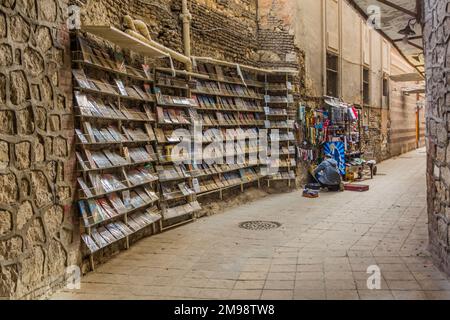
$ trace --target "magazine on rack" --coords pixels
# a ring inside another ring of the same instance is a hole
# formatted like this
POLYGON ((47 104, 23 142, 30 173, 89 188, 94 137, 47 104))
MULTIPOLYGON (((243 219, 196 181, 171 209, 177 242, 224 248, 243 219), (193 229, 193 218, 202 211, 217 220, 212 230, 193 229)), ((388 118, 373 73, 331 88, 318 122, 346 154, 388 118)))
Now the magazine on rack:
POLYGON ((141 199, 143 199, 145 203, 148 203, 152 201, 152 200, 148 195, 143 188, 139 188, 135 190, 141 199))
MULTIPOLYGON (((85 161, 79 152, 76 152, 76 154, 77 160, 80 165, 82 170, 84 171, 88 171, 89 169, 87 165, 88 161, 85 161)), ((92 169, 94 169, 93 167, 92 169)))
POLYGON ((89 213, 84 200, 79 200, 78 203, 79 210, 85 226, 89 226, 95 223, 94 219, 93 218, 90 213, 89 213))
POLYGON ((77 180, 86 198, 93 197, 93 195, 90 188, 88 187, 83 178, 79 177, 77 180))
POLYGON ((91 235, 94 240, 100 248, 106 247, 108 244, 108 243, 100 234, 97 230, 98 229, 94 229, 91 231, 91 235))
POLYGON ((124 204, 121 199, 117 194, 118 193, 112 193, 107 196, 109 200, 113 206, 115 210, 121 214, 125 213, 127 210, 124 204))
POLYGON ((120 240, 121 239, 125 236, 121 231, 115 224, 111 223, 107 225, 106 226, 105 228, 113 235, 116 240, 120 240))
POLYGON ((110 244, 116 241, 117 239, 104 227, 100 227, 97 229, 101 236, 110 244))
POLYGON ((116 227, 120 229, 125 235, 129 235, 134 232, 133 231, 121 221, 117 221, 119 222, 114 223, 116 227))
POLYGON ((81 236, 83 241, 86 245, 90 252, 93 253, 99 250, 100 249, 99 247, 91 237, 87 234, 82 234, 81 236))
POLYGON ((99 195, 105 192, 101 184, 101 177, 99 173, 93 172, 89 172, 88 175, 94 190, 96 195, 99 195))
POLYGON ((96 223, 98 223, 108 218, 103 212, 101 208, 94 199, 90 199, 86 201, 93 220, 96 223))
POLYGON ((124 96, 128 96, 128 94, 123 83, 120 79, 116 79, 115 81, 121 95, 124 96))
POLYGON ((92 157, 98 168, 106 168, 111 166, 111 163, 104 154, 100 151, 95 151, 93 152, 92 153, 92 157))
POLYGON ((114 191, 126 188, 126 185, 122 182, 115 176, 111 174, 103 174, 101 178, 101 182, 104 190, 109 193, 110 192, 114 192, 114 191))
POLYGON ((103 210, 103 211, 109 218, 113 218, 114 217, 117 215, 117 212, 111 207, 106 198, 102 198, 97 200, 97 204, 101 206, 103 210))
POLYGON ((136 221, 135 222, 134 215, 131 216, 129 216, 127 222, 129 227, 135 231, 135 232, 140 230, 141 228, 140 224, 136 221))

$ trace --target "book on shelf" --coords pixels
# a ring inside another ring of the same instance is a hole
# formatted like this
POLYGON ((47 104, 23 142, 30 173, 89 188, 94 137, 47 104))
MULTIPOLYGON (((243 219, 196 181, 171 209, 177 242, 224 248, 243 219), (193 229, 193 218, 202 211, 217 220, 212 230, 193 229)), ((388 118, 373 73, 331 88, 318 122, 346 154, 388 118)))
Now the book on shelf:
POLYGON ((94 143, 96 141, 95 139, 93 130, 91 124, 88 122, 83 122, 83 127, 86 134, 87 135, 84 135, 86 138, 90 143, 94 143))
POLYGON ((82 234, 81 236, 83 241, 87 247, 90 252, 92 253, 98 251, 100 248, 92 238, 87 234, 82 234))
POLYGON ((123 203, 126 209, 127 208, 131 208, 131 199, 130 190, 124 190, 126 191, 122 191, 122 195, 123 203))
POLYGON ((124 55, 120 52, 115 51, 114 54, 115 66, 115 70, 125 73, 126 73, 125 60, 124 55))
POLYGON ((116 240, 112 234, 104 227, 100 227, 96 229, 100 235, 107 243, 108 244, 110 244, 116 241, 116 240))
POLYGON ((98 168, 106 168, 112 166, 111 162, 108 159, 101 151, 95 151, 93 152, 92 153, 92 157, 98 168))
POLYGON ((114 237, 114 238, 118 240, 124 237, 125 236, 121 231, 114 223, 111 223, 105 226, 105 227, 114 237))
POLYGON ((143 107, 148 120, 153 121, 155 121, 155 117, 154 113, 151 112, 151 107, 148 105, 144 105, 143 107))
POLYGON ((123 96, 128 96, 128 94, 123 83, 120 79, 115 79, 115 82, 119 90, 119 93, 123 96))
POLYGON ((84 152, 86 156, 86 158, 87 158, 91 168, 92 169, 98 168, 97 167, 90 151, 91 150, 85 149, 84 148, 84 152))
MULTIPOLYGON (((84 171, 88 171, 89 169, 89 167, 87 165, 88 161, 85 161, 84 159, 79 152, 76 152, 76 154, 77 160, 80 165, 82 170, 84 171)), ((96 168, 92 168, 90 169, 94 169, 96 168)))
POLYGON ((201 192, 200 187, 199 180, 197 178, 193 178, 192 181, 193 188, 195 192, 195 193, 199 193, 201 192))
POLYGON ((104 213, 110 218, 112 218, 116 216, 117 214, 117 212, 111 207, 106 198, 104 198, 96 200, 98 205, 102 208, 104 213))
POLYGON ((143 188, 139 188, 135 189, 135 191, 144 202, 146 204, 152 202, 152 200, 148 194, 147 194, 143 188))
POLYGON ((119 222, 115 222, 115 226, 119 228, 122 232, 124 234, 128 236, 129 235, 133 233, 133 232, 126 224, 121 221, 117 221, 119 222))
POLYGON ((87 197, 93 197, 93 194, 91 190, 87 185, 83 178, 79 177, 80 178, 77 178, 78 183, 86 198, 87 197))
POLYGON ((108 246, 108 242, 103 238, 97 230, 98 229, 92 229, 91 234, 92 237, 99 247, 99 248, 103 248, 107 246, 108 246))
POLYGON ((195 194, 195 192, 188 186, 186 182, 181 182, 183 183, 179 183, 178 186, 183 195, 187 196, 195 194))
POLYGON ((75 133, 76 133, 78 138, 81 143, 86 144, 88 143, 88 141, 84 135, 81 130, 77 129, 75 129, 75 133))
POLYGON ((117 194, 118 193, 112 193, 108 195, 107 194, 108 199, 113 206, 116 211, 122 214, 123 213, 125 213, 127 209, 126 208, 122 200, 117 194))
POLYGON ((128 222, 128 226, 136 232, 142 229, 142 224, 140 220, 136 219, 137 215, 130 215, 132 216, 128 217, 127 224, 128 222))
POLYGON ((80 87, 86 89, 96 89, 91 82, 90 82, 85 73, 84 70, 80 69, 75 69, 71 71, 75 79, 80 87))
POLYGON ((95 223, 94 219, 93 218, 88 211, 85 203, 83 200, 79 200, 78 203, 78 207, 85 226, 89 226, 95 223))
POLYGON ((136 92, 137 93, 139 98, 145 100, 150 100, 150 98, 148 94, 143 90, 142 89, 141 87, 135 85, 135 86, 132 87, 136 92))
POLYGON ((105 215, 104 215, 102 210, 101 207, 98 206, 96 201, 92 199, 90 199, 86 201, 90 214, 94 222, 95 223, 99 223, 106 219, 105 215))
POLYGON ((100 179, 103 189, 108 193, 118 190, 126 188, 126 185, 115 176, 112 174, 103 174, 100 179))
POLYGON ((125 90, 128 96, 139 100, 141 99, 145 99, 146 98, 142 98, 142 96, 133 88, 135 87, 125 87, 125 90))
POLYGON ((155 201, 159 200, 159 198, 155 191, 148 187, 149 186, 144 186, 143 188, 144 190, 150 198, 152 200, 150 201, 155 201))
POLYGON ((142 66, 144 73, 148 80, 149 79, 153 79, 153 76, 151 72, 151 67, 147 64, 143 64, 142 66))
POLYGON ((130 192, 130 203, 132 207, 136 209, 144 205, 145 203, 145 201, 141 198, 137 192, 133 190, 133 191, 130 192))
POLYGON ((101 178, 100 174, 93 172, 89 172, 88 175, 92 185, 96 195, 99 195, 105 192, 102 186, 101 182, 101 178))

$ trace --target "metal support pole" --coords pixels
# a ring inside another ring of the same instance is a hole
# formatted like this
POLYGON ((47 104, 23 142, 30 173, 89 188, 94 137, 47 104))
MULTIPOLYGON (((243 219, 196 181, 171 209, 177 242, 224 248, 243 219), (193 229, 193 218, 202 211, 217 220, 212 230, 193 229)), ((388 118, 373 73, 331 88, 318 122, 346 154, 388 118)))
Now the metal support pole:
MULTIPOLYGON (((182 0, 182 12, 180 15, 180 19, 182 20, 183 26, 183 37, 184 49, 184 53, 189 59, 191 56, 191 49, 190 28, 190 21, 192 20, 192 16, 189 11, 187 3, 187 0, 182 0)), ((189 70, 187 71, 191 71, 192 67, 191 66, 187 66, 189 70)))

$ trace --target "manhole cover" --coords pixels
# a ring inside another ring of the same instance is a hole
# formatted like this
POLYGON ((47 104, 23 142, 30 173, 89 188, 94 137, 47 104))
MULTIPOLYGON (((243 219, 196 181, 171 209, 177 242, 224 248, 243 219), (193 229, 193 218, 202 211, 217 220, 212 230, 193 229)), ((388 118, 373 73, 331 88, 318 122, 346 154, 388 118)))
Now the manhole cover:
POLYGON ((279 228, 281 224, 277 222, 265 221, 248 221, 239 224, 239 227, 244 229, 251 230, 259 231, 262 230, 267 230, 279 228))

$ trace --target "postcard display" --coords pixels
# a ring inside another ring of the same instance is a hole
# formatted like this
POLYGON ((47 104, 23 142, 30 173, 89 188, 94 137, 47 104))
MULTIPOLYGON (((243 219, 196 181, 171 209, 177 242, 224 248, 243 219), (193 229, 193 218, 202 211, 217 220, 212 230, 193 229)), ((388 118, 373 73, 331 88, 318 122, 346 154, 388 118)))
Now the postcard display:
POLYGON ((158 175, 156 171, 157 155, 155 151, 156 143, 155 129, 156 119, 155 109, 156 103, 152 88, 154 81, 154 74, 145 66, 139 70, 125 65, 123 57, 119 54, 111 55, 101 49, 91 47, 85 39, 79 35, 72 38, 73 58, 73 70, 76 123, 76 141, 78 206, 84 231, 81 236, 90 257, 92 270, 94 266, 93 254, 116 243, 128 249, 130 242, 130 236, 151 226, 153 234, 161 227, 161 212, 159 205, 158 175))
POLYGON ((259 147, 257 141, 259 130, 264 124, 263 96, 259 91, 264 85, 257 81, 254 75, 245 80, 238 75, 236 67, 231 67, 215 64, 197 62, 197 72, 210 79, 196 79, 196 89, 192 90, 193 98, 197 100, 198 121, 202 124, 203 146, 214 143, 216 150, 209 153, 204 153, 203 161, 195 162, 193 166, 197 196, 201 197, 217 193, 222 200, 224 191, 238 186, 244 192, 244 186, 256 183, 260 187, 261 174, 259 168, 260 163, 258 159, 259 147), (223 162, 211 161, 222 157, 223 162), (226 161, 233 157, 234 161, 226 161), (218 144, 219 140, 223 147, 218 144))
POLYGON ((266 169, 269 176, 266 182, 270 188, 270 181, 287 181, 290 188, 293 180, 296 185, 296 150, 294 130, 294 121, 289 114, 289 109, 292 109, 294 103, 292 77, 287 73, 283 74, 268 74, 264 76, 265 84, 264 91, 265 89, 264 103, 265 119, 264 124, 269 133, 268 141, 270 145, 277 141, 279 145, 279 156, 270 154, 271 147, 269 146, 268 158, 266 162, 266 169))
POLYGON ((157 142, 157 151, 159 162, 156 169, 160 179, 161 193, 161 204, 165 220, 176 219, 177 223, 169 225, 170 227, 196 219, 196 213, 202 209, 196 198, 195 186, 192 173, 192 125, 196 116, 196 107, 197 103, 195 99, 190 98, 189 76, 178 75, 176 78, 172 73, 177 71, 170 69, 157 68, 155 72, 155 91, 157 103, 157 122, 155 131, 157 142), (176 134, 181 129, 185 129, 186 134, 176 134), (181 145, 185 146, 177 152, 175 148, 181 145), (189 215, 190 219, 181 220, 189 215), (172 159, 174 155, 178 159, 172 159))

